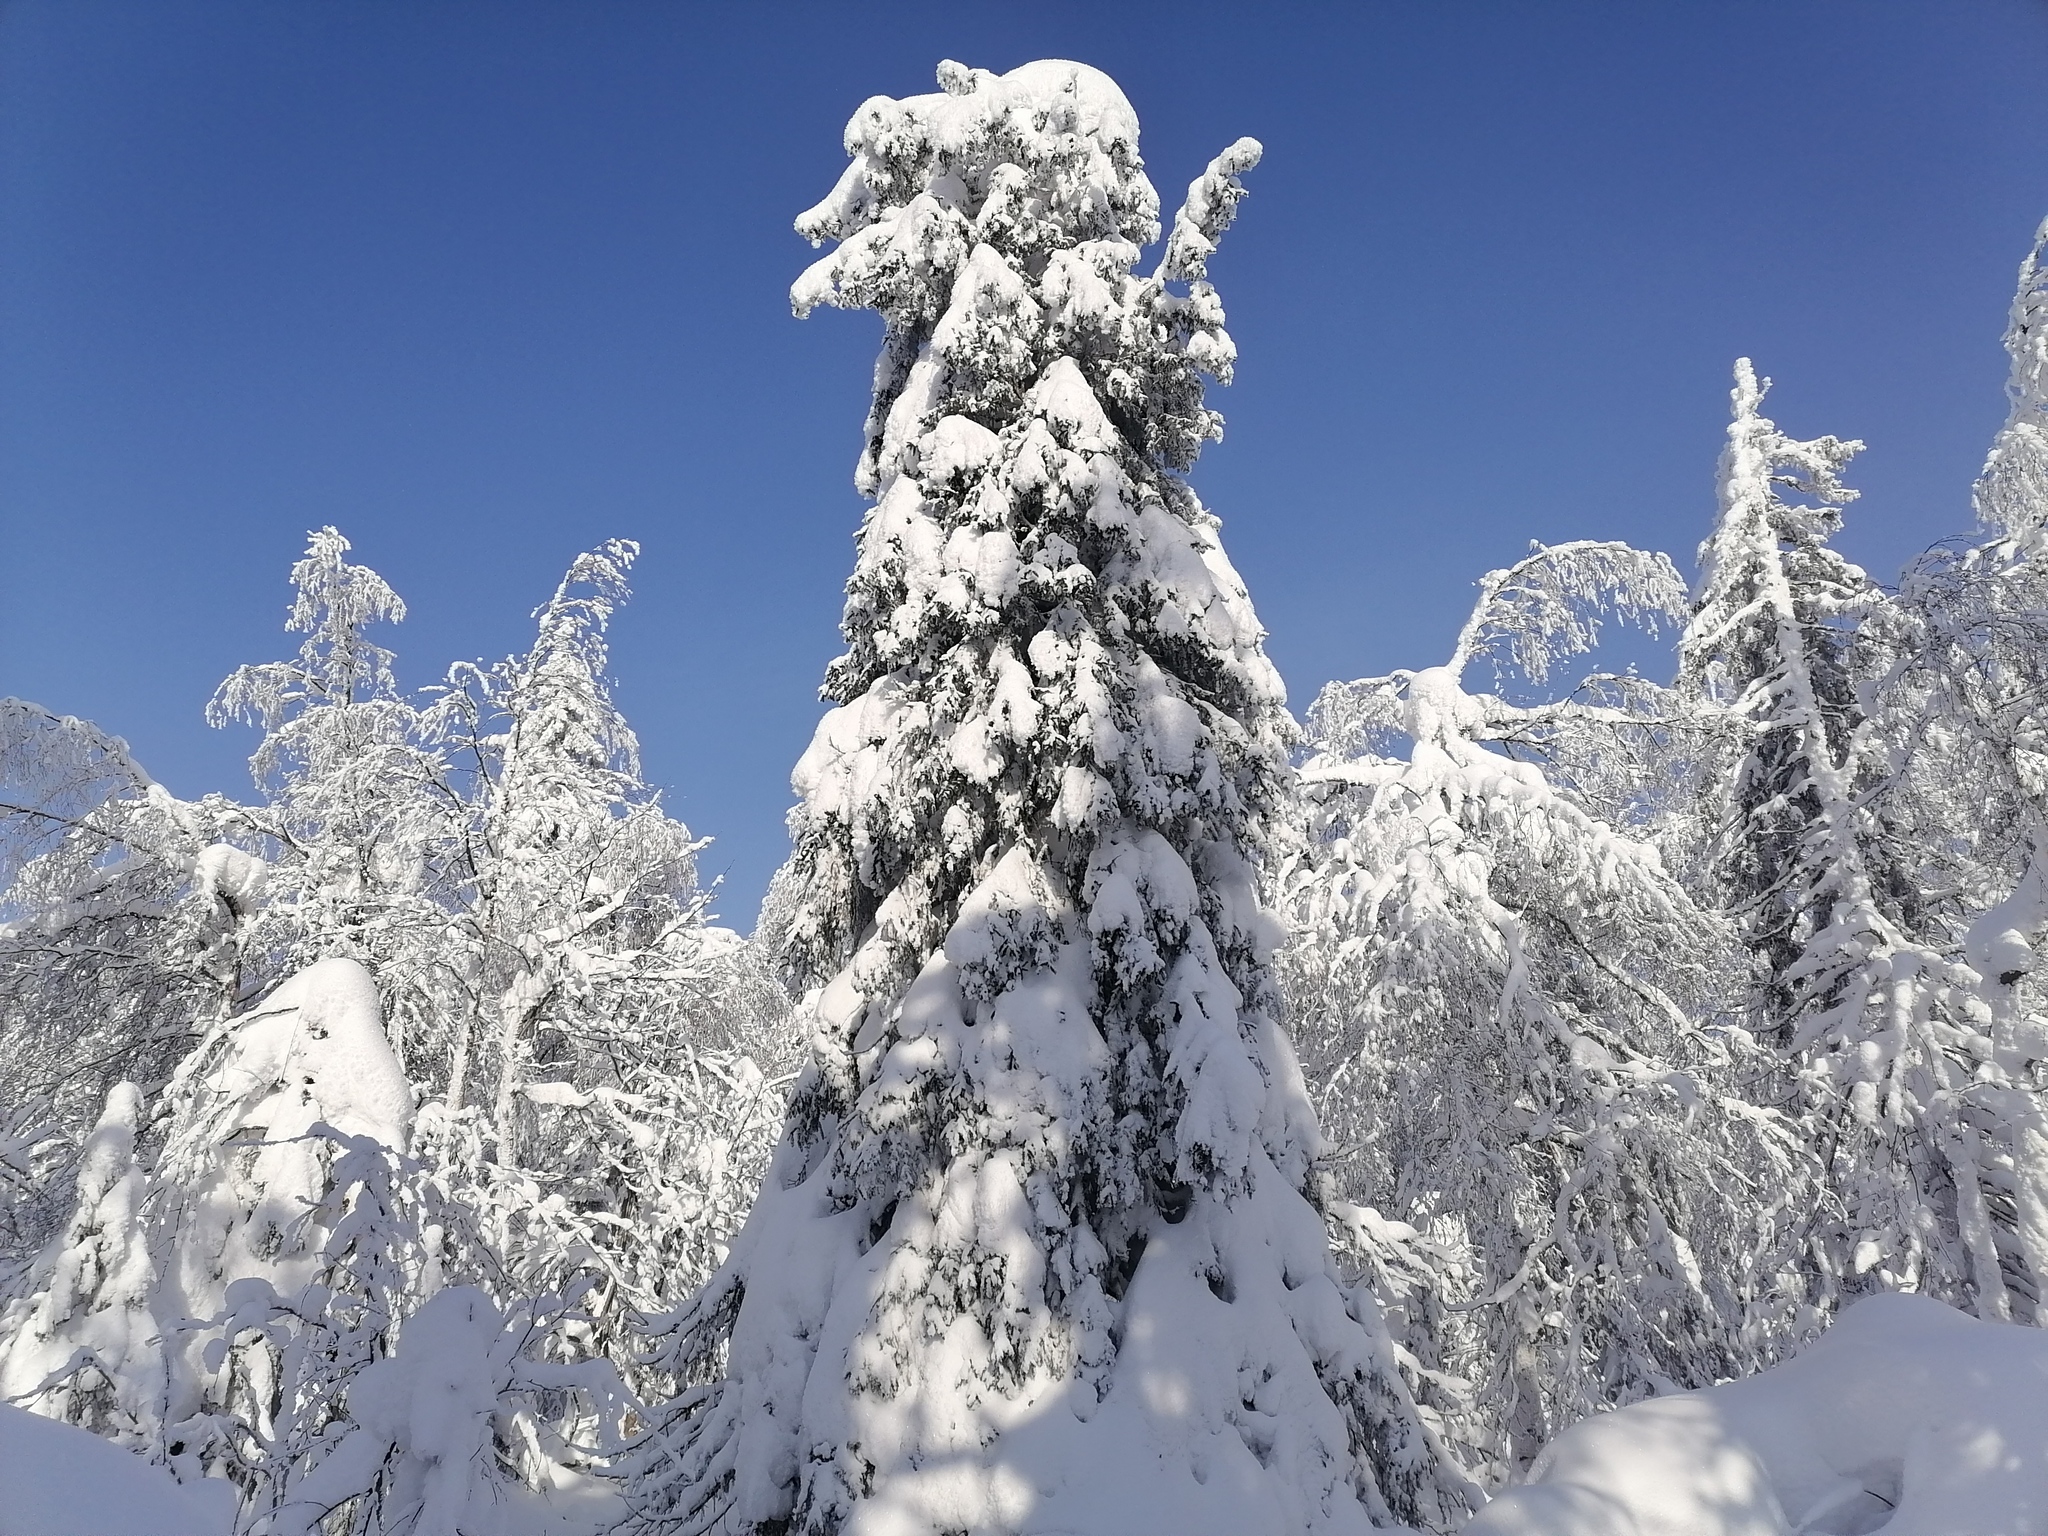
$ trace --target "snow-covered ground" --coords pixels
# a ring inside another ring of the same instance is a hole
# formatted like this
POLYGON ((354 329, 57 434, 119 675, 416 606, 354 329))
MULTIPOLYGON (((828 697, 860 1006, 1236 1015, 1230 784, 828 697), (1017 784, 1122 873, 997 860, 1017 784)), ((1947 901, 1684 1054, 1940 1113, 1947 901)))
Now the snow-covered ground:
POLYGON ((227 1483, 182 1488, 167 1472, 91 1433, 0 1402, 0 1536, 227 1536, 234 1523, 234 1500, 227 1483))
POLYGON ((2040 1536, 2048 1531, 2048 1332, 1981 1322, 1925 1297, 1882 1295, 1863 1300, 1799 1358, 1745 1381, 1641 1403, 1585 1421, 1559 1437, 1539 1459, 1529 1484, 1494 1500, 1467 1528, 1463 1536, 1873 1536, 2040 1536))

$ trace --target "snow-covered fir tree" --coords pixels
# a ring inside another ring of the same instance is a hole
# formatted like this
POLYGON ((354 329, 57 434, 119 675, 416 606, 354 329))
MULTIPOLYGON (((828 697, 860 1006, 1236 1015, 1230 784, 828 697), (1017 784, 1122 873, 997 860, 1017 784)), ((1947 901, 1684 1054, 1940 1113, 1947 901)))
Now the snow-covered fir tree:
POLYGON ((1980 524, 1995 537, 2008 542, 2016 552, 2036 557, 2044 554, 2043 540, 2048 538, 2048 221, 2043 222, 2022 265, 2005 337, 2011 367, 2008 383, 2009 417, 1994 442, 1974 492, 1980 524))
POLYGON ((158 1277, 147 1239, 143 1208, 148 1182, 137 1160, 136 1137, 144 1106, 135 1085, 120 1082, 110 1092, 102 1115, 77 1158, 75 1202, 67 1227, 45 1252, 32 1274, 33 1289, 0 1316, 0 1400, 18 1403, 145 1451, 154 1449, 160 1421, 163 1370, 159 1326, 152 1310, 158 1277))
POLYGON ((1788 1322, 1770 1293, 1785 1209, 1805 1163, 1787 1128, 1733 1092, 1740 1040, 1696 1025, 1725 965, 1727 933, 1667 875, 1657 851, 1598 818, 1547 777, 1542 759, 1581 747, 1573 738, 1646 730, 1644 715, 1573 697, 1527 708, 1469 688, 1466 672, 1481 661, 1540 684, 1558 659, 1590 649, 1604 614, 1652 621, 1682 613, 1684 588, 1667 560, 1616 544, 1544 546, 1489 576, 1446 665, 1326 687, 1310 714, 1315 752, 1302 771, 1307 836, 1279 882, 1295 936, 1283 972, 1342 1196, 1339 1228, 1390 1300, 1419 1396, 1485 1481, 1497 1485, 1525 1469, 1552 1434, 1589 1413, 1650 1393, 1709 1384, 1757 1366, 1788 1322))
POLYGON ((1081 64, 1040 61, 1001 76, 944 63, 939 94, 865 102, 847 128, 851 167, 798 230, 839 246, 796 282, 794 305, 876 308, 887 327, 857 484, 876 502, 862 527, 826 716, 797 769, 791 960, 814 980, 815 1060, 798 1084, 782 1146, 731 1257, 696 1300, 657 1325, 680 1389, 633 1462, 631 1498, 643 1526, 675 1532, 1339 1532, 1399 1521, 1445 1526, 1468 1495, 1409 1400, 1376 1305, 1339 1283, 1315 1200, 1318 1133, 1278 1011, 1268 958, 1280 931, 1258 896, 1264 836, 1285 795, 1291 726, 1248 599, 1184 473, 1220 422, 1202 403, 1203 375, 1227 380, 1234 353, 1205 267, 1260 150, 1241 139, 1194 181, 1152 272, 1135 270, 1160 225, 1130 106, 1111 80, 1081 64))
POLYGON ((1902 841, 1885 827, 1886 783, 1897 767, 1871 717, 1875 663, 1858 651, 1858 632, 1879 633, 1894 622, 1887 597, 1827 544, 1852 493, 1838 476, 1860 443, 1792 440, 1759 412, 1765 386, 1746 359, 1738 362, 1716 528, 1703 546, 1692 618, 1681 642, 1681 686, 1725 723, 1726 754, 1715 782, 1721 799, 1709 822, 1718 895, 1737 919, 1758 963, 1753 1028, 1781 1057, 1781 1100, 1824 1165, 1827 1200, 1813 1212, 1805 1244, 1810 1297, 1825 1309, 1841 1296, 1875 1288, 1923 1290, 1996 1318, 2013 1315, 2010 1276, 1986 1193, 2000 1185, 2006 1156, 1969 1110, 1979 1085, 2000 1075, 1979 1016, 1978 977, 1944 946, 1926 942, 1927 918, 1902 841), (1817 506, 1787 500, 1786 489, 1809 495, 1817 506))

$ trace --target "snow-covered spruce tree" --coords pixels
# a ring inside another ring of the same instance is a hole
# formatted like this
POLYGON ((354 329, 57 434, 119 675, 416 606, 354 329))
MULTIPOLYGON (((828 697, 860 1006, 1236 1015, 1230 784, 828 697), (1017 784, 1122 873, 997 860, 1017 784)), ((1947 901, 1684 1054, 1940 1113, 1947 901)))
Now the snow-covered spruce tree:
POLYGON ((79 1154, 73 1215, 32 1271, 33 1291, 0 1316, 0 1398, 144 1450, 155 1446, 164 1370, 157 1322, 151 1310, 158 1273, 148 1249, 143 1207, 147 1181, 137 1161, 135 1142, 143 1105, 135 1085, 120 1082, 108 1095, 104 1113, 79 1154))
POLYGON ((1797 879, 1803 844, 1824 813, 1816 798, 1829 787, 1847 803, 1850 737, 1864 717, 1849 663, 1855 623, 1880 599, 1874 583, 1827 545, 1840 523, 1839 508, 1858 494, 1840 484, 1839 471, 1864 445, 1828 437, 1805 443, 1789 439, 1758 411, 1764 390, 1747 358, 1735 368, 1734 415, 1720 467, 1718 522, 1699 552, 1700 572, 1692 616, 1680 642, 1680 684, 1692 702, 1728 707, 1733 759, 1708 778, 1708 794, 1720 797, 1729 828, 1718 841, 1719 880, 1763 966, 1772 1034, 1782 1046, 1796 1027, 1795 970, 1808 936, 1829 926, 1822 911, 1830 897, 1797 879), (1812 508, 1787 503, 1780 487, 1803 491, 1820 503, 1812 508))
POLYGON ((1400 1304, 1392 1309, 1419 1396, 1480 1477, 1495 1486, 1522 1471, 1555 1433, 1589 1413, 1659 1391, 1706 1385, 1766 1364, 1783 1323, 1769 1294, 1786 1197, 1803 1163, 1788 1130, 1732 1092, 1734 1041, 1694 1023, 1725 965, 1727 931, 1680 890, 1653 849, 1590 814, 1533 760, 1568 736, 1645 730, 1643 716, 1570 698, 1527 708, 1467 688, 1467 668, 1484 659, 1540 684, 1556 661, 1591 647, 1603 612, 1650 622, 1683 614, 1684 587, 1666 558, 1607 543, 1547 547, 1488 577, 1447 665, 1326 687, 1310 714, 1315 752, 1301 773, 1308 835, 1279 880, 1294 939, 1282 959, 1296 1035, 1334 1155, 1341 1231, 1400 1304), (1371 750, 1391 736, 1407 743, 1385 756, 1371 750))
POLYGON ((944 63, 937 95, 867 101, 848 125, 849 171, 798 230, 840 245, 794 285, 794 304, 876 308, 888 326, 857 484, 877 502, 862 528, 826 716, 798 767, 792 959, 825 984, 814 1005, 816 1059, 797 1086, 783 1143, 730 1259, 691 1304, 658 1325, 681 1388, 627 1467, 639 1524, 666 1532, 1337 1532, 1398 1520, 1448 1526, 1467 1492, 1414 1413, 1374 1302, 1341 1286, 1312 1195, 1318 1135, 1276 1007, 1267 956, 1279 932, 1256 890, 1265 828, 1284 793, 1290 728, 1252 609, 1183 473, 1220 423, 1202 404, 1202 375, 1227 379, 1233 351, 1204 268, 1259 150, 1240 140, 1194 182, 1152 274, 1133 271, 1159 226, 1130 107, 1112 82, 1086 65, 1042 61, 1001 76, 944 63))
POLYGON ((1825 1309, 1843 1295, 1876 1288, 1922 1290, 1995 1318, 2013 1315, 1987 1192, 2002 1156, 1967 1113, 1971 1094, 1994 1051, 1976 1016, 1976 976, 1941 947, 1925 943, 1922 898, 1881 815, 1893 763, 1871 747, 1870 669, 1855 649, 1858 631, 1889 622, 1884 595, 1827 544, 1852 493, 1838 472, 1861 445, 1829 438, 1796 442, 1759 413, 1764 388, 1746 359, 1738 362, 1716 529, 1703 546, 1692 619, 1681 641, 1681 688, 1726 723, 1712 875, 1715 897, 1732 912, 1758 962, 1753 1027, 1784 1064, 1783 1103, 1824 1165, 1828 1200, 1813 1213, 1806 1247, 1811 1299, 1825 1309), (1781 489, 1803 491, 1817 506, 1788 502, 1781 489))
POLYGON ((2012 364, 2007 388, 2010 407, 2008 419, 1995 440, 1976 487, 1975 498, 1980 524, 1995 537, 2007 542, 2015 552, 2036 558, 2048 553, 2048 221, 2044 221, 2022 266, 2004 340, 2012 364))

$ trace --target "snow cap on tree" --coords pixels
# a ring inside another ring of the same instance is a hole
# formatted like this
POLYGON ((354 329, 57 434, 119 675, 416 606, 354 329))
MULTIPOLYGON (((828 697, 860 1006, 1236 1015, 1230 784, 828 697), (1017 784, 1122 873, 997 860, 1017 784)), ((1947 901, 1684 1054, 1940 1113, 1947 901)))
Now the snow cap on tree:
MULTIPOLYGON (((319 1263, 323 1235, 311 1214, 328 1193, 333 1143, 318 1127, 400 1149, 408 1143, 414 1107, 413 1091, 386 1038, 375 985, 361 963, 339 957, 307 967, 244 1013, 218 1026, 181 1066, 169 1090, 173 1116, 158 1174, 159 1202, 151 1215, 164 1274, 157 1304, 161 1324, 213 1317, 222 1310, 230 1287, 238 1280, 261 1279, 278 1291, 291 1291, 311 1279, 319 1263)), ((166 1433, 190 1418, 213 1416, 239 1384, 202 1363, 203 1340, 188 1332, 172 1347, 166 1433)))
POLYGON ((2044 221, 2021 268, 2004 342, 2012 364, 2007 388, 2011 414, 1994 442, 1977 484, 1975 496, 1979 521, 1986 530, 2013 542, 2020 554, 2037 555, 2048 538, 2048 221, 2044 221))
POLYGON ((1279 927, 1257 897, 1266 828, 1285 790, 1292 726, 1251 605, 1183 471, 1221 427, 1202 392, 1234 359, 1206 267, 1259 150, 1242 139, 1196 178, 1154 272, 1135 269, 1161 228, 1128 101, 1087 65, 1046 60, 1002 76, 944 64, 941 94, 864 103, 847 129, 852 165, 799 231, 840 244, 797 281, 793 304, 876 308, 888 327, 857 482, 877 502, 863 525, 825 717, 799 766, 788 961, 817 982, 815 1063, 796 1088, 785 1140, 731 1258, 692 1305, 665 1322, 671 1368, 689 1382, 643 1447, 633 1498, 648 1526, 682 1532, 1180 1531, 1349 1533, 1392 1518, 1444 1522, 1465 1495, 1413 1413, 1373 1302, 1340 1287, 1309 1186, 1318 1139, 1268 970, 1279 927))

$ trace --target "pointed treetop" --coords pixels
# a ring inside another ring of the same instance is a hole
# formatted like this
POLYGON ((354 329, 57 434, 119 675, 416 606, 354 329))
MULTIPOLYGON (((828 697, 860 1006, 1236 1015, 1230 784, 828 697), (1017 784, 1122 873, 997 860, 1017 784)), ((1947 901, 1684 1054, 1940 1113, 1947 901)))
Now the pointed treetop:
MULTIPOLYGON (((1720 609, 1730 596, 1715 597, 1717 589, 1731 580, 1739 584, 1758 579, 1752 566, 1777 563, 1781 544, 1808 551, 1822 549, 1842 525, 1839 509, 1861 494, 1841 483, 1841 471, 1865 445, 1859 440, 1841 440, 1831 435, 1804 441, 1791 438, 1759 410, 1772 381, 1758 376, 1749 358, 1739 358, 1735 364, 1731 423, 1719 470, 1719 514, 1714 529, 1699 550, 1700 576, 1694 595, 1696 614, 1685 644, 1696 646, 1728 619, 1720 609), (1818 506, 1797 505, 1784 499, 1786 489, 1812 498, 1818 506)), ((1834 577, 1853 588, 1867 584, 1861 571, 1833 555, 1834 577)))
POLYGON ((1997 436, 1975 488, 1974 498, 1980 524, 1990 532, 2016 541, 2022 553, 2035 554, 2048 534, 2048 220, 2044 220, 2021 267, 2004 342, 2012 363, 2007 386, 2010 408, 2007 422, 1997 436))
POLYGON ((292 566, 291 579, 296 594, 285 624, 288 631, 307 634, 297 662, 242 667, 222 684, 207 708, 207 721, 217 727, 238 720, 273 728, 293 706, 310 703, 349 704, 387 698, 395 693, 392 652, 367 640, 365 631, 371 623, 403 621, 407 609, 397 594, 374 570, 346 562, 351 543, 331 525, 309 533, 306 554, 292 566))

